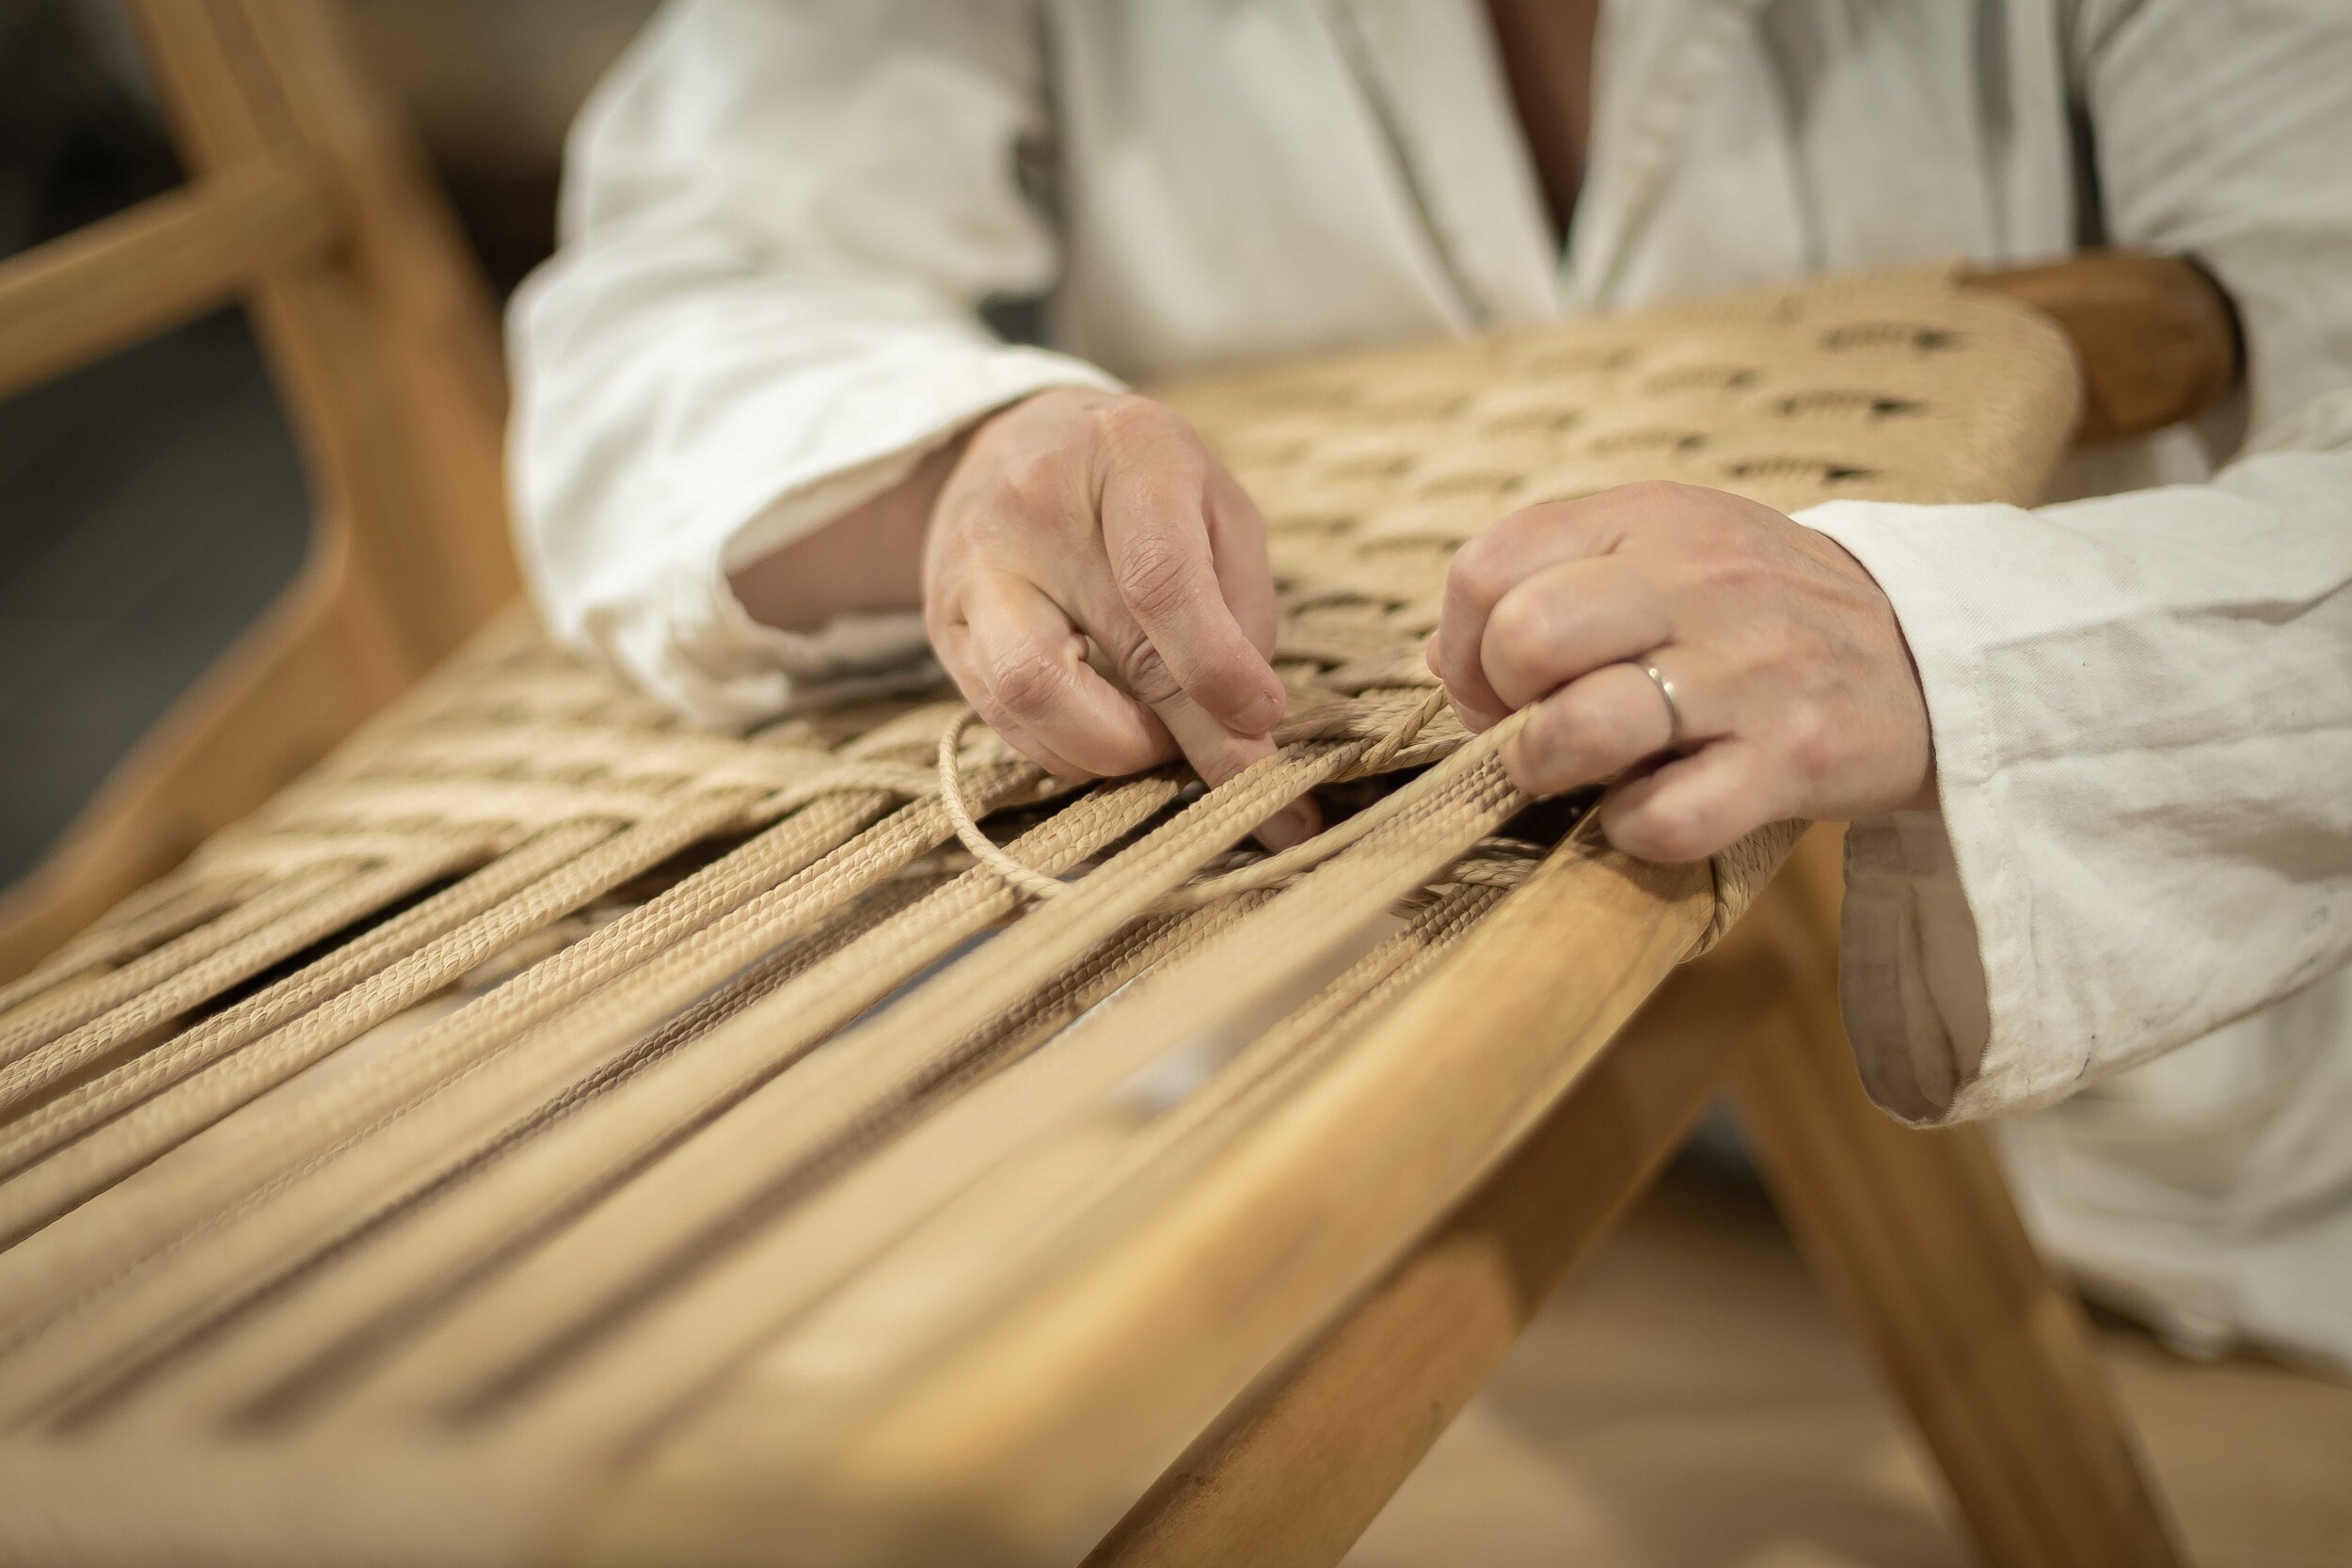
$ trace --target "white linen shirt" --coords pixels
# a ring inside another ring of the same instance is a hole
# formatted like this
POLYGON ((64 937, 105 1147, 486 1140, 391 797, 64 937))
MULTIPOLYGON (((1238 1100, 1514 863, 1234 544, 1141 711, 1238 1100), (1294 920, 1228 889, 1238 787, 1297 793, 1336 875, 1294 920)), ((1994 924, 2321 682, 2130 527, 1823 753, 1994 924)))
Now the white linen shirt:
POLYGON ((1594 151, 1565 260, 1557 255, 1477 0, 675 0, 596 93, 569 146, 561 252, 521 292, 513 313, 515 510, 529 579, 552 626, 704 722, 739 726, 838 689, 897 679, 924 657, 917 616, 866 616, 803 636, 755 626, 728 592, 726 575, 886 487, 977 415, 1052 384, 1112 386, 1240 360, 1453 333, 1750 283, 1930 258, 2022 263, 2100 242, 2197 254, 2237 300, 2251 353, 2247 394, 2195 425, 2080 454, 2039 509, 1838 502, 1803 514, 1878 577, 1916 657, 1937 747, 1940 809, 1855 823, 1850 834, 1843 1002, 1865 1082, 1889 1111, 1922 1123, 2041 1106, 2103 1085, 2015 1135, 2036 1221, 2075 1263, 2192 1333, 2244 1333, 2352 1359, 2352 6, 2317 0, 1641 0, 1606 12, 1594 151), (1044 298, 1055 350, 1008 344, 983 325, 984 306, 1044 298), (2107 1074, 2203 1038, 2157 1074, 2107 1074))

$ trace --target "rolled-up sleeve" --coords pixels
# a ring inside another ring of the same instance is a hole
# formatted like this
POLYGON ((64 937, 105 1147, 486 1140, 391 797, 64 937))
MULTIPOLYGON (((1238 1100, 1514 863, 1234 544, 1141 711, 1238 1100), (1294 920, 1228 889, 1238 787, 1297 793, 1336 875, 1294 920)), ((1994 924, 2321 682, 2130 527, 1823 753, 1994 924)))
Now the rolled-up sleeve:
POLYGON ((1842 984, 1848 1030, 1873 1097, 1907 1119, 1934 1122, 2052 1102, 2092 1078, 2184 1043, 2294 991, 2352 957, 2352 455, 2280 453, 2246 460, 2216 483, 2026 510, 1834 503, 1801 517, 1857 555, 1893 600, 1918 666, 1936 743, 1941 810, 1861 821, 1850 829, 1842 984))
POLYGON ((1018 172, 1045 126, 1036 16, 1018 0, 885 0, 852 7, 810 0, 687 0, 661 14, 590 100, 567 148, 562 248, 520 291, 508 322, 516 391, 509 460, 519 551, 534 595, 557 636, 600 652, 680 711, 717 726, 755 722, 813 689, 870 682, 922 658, 920 620, 912 614, 850 617, 810 634, 755 625, 728 589, 727 573, 804 534, 901 479, 924 454, 984 412, 1052 385, 1118 385, 1083 360, 999 341, 979 320, 983 301, 1046 292, 1058 265, 1051 233, 1018 172))
POLYGON ((2209 483, 2166 486, 2036 509, 1834 503, 1801 516, 1861 559, 1891 598, 1916 661, 1936 745, 1941 809, 1857 822, 1849 831, 1842 1004, 1865 1079, 1883 1106, 1915 1122, 1980 1116, 2052 1102, 2091 1079, 2185 1043, 2294 992, 2352 958, 2352 14, 2334 0, 2268 0, 2220 8, 2192 0, 2089 0, 2073 21, 2075 82, 2093 129, 2105 222, 2114 243, 2195 255, 2217 273, 2240 309, 2249 352, 2245 454, 2209 483))

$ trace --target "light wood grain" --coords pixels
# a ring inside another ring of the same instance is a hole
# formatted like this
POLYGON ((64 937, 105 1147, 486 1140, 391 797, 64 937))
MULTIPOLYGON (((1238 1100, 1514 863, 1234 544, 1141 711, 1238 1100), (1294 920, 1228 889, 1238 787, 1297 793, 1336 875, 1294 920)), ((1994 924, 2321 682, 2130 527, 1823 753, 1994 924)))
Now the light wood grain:
POLYGON ((2019 299, 2056 320, 2074 347, 2084 377, 2083 411, 2074 438, 2085 444, 2151 432, 2194 417, 2228 397, 2243 371, 2244 351, 2233 307, 2210 276, 2185 259, 2142 253, 2091 250, 2051 265, 1972 275, 1969 285, 2019 299))
POLYGON ((1600 1238, 1726 1064, 1775 1163, 1776 1192, 1942 1464, 1965 1528, 2003 1568, 2174 1563, 2168 1528, 2097 1370, 2078 1308, 2041 1267, 1978 1132, 1921 1134, 1891 1123, 1863 1098, 1835 1018, 1836 836, 1826 832, 1716 953, 1675 976, 1518 1155, 1310 1351, 1232 1406, 1097 1548, 1096 1565, 1336 1562, 1502 1356, 1545 1295, 1600 1238))
MULTIPOLYGON (((315 510, 310 554, 296 581, 112 774, 36 871, 0 895, 0 980, 21 974, 125 895, 172 867, 208 835, 246 815, 421 675, 518 590, 505 523, 501 451, 504 392, 493 304, 402 118, 354 65, 322 0, 140 0, 131 8, 180 152, 198 181, 183 199, 212 212, 203 192, 246 191, 249 170, 284 169, 342 217, 342 244, 317 244, 311 207, 296 201, 281 232, 255 242, 245 297, 300 442, 315 510)), ((62 261, 40 276, 54 296, 152 298, 158 325, 191 294, 190 272, 142 229, 121 245, 70 236, 62 261)), ((237 197, 249 205, 289 199, 278 190, 237 197)))
POLYGON ((778 1561, 1063 1562, 1083 1556, 1197 1431, 1389 1263, 1397 1233, 1432 1225, 1598 1063, 1603 1047, 1704 930, 1713 901, 1706 866, 1645 866, 1617 854, 1562 851, 1493 914, 1481 933, 1336 1063, 1195 1179, 1074 1248, 1069 1267, 866 1416, 783 1502, 771 1476, 653 1468, 605 1497, 580 1534, 581 1560, 617 1563, 659 1552, 675 1562, 741 1560, 757 1549, 778 1561), (796 1521, 792 1541, 774 1539, 779 1508, 796 1521))
POLYGON ((2168 1526, 2099 1374, 2078 1307, 2041 1266, 1979 1132, 1911 1132, 1884 1117, 1863 1098, 1836 1020, 1836 836, 1823 832, 1721 949, 1676 976, 1515 1159, 1298 1362, 1235 1404, 1097 1549, 1098 1564, 1336 1562, 1502 1356, 1537 1306, 1650 1179, 1658 1154, 1648 1136, 1677 1131, 1728 1061, 1747 1115, 1774 1159, 1775 1192, 1827 1279, 1841 1293, 1943 1468, 1965 1528, 2002 1568, 2174 1563, 2168 1526))
POLYGON ((1191 1563, 1299 1565, 1337 1561, 1411 1471, 1567 1274, 1597 1244, 1677 1147, 1721 1077, 1740 1037, 1721 1027, 1720 1008, 1744 1001, 1761 1028, 1793 1028, 1778 967, 1756 933, 1737 933, 1705 960, 1672 976, 1506 1164, 1324 1336, 1236 1403, 1153 1486, 1088 1560, 1092 1568, 1145 1568, 1191 1563))
POLYGON ((1734 1069, 1738 1102, 1785 1217, 1815 1268, 1848 1309, 1939 1464, 1960 1511, 1988 1561, 2009 1568, 2165 1568, 2182 1560, 2092 1354, 2079 1304, 2046 1270, 2021 1224, 1982 1130, 1969 1126, 1922 1133, 1890 1120, 1867 1101, 1836 1016, 1835 942, 1842 879, 1835 834, 1817 831, 1756 912, 1777 929, 1791 966, 1788 995, 1805 1026, 1762 1038, 1734 1069))
MULTIPOLYGON (((274 84, 290 126, 353 214, 348 280, 363 309, 368 356, 382 380, 381 407, 369 407, 334 364, 301 370, 324 383, 297 400, 310 407, 323 467, 349 460, 354 467, 336 501, 355 510, 354 529, 370 549, 388 556, 394 544, 410 545, 415 573, 387 585, 392 610, 432 663, 512 599, 520 589, 510 541, 502 474, 507 390, 498 309, 404 108, 358 63, 336 6, 316 0, 244 0, 236 8, 256 67, 274 84), (347 460, 326 455, 330 440, 353 449, 347 460)), ((326 334, 289 325, 288 358, 326 334)), ((313 285, 322 295, 343 277, 330 271, 313 285)), ((330 308, 323 298, 302 308, 321 314, 330 308)))
POLYGON ((0 262, 0 399, 223 306, 273 271, 316 257, 336 235, 334 215, 317 182, 298 168, 257 162, 208 177, 0 262))

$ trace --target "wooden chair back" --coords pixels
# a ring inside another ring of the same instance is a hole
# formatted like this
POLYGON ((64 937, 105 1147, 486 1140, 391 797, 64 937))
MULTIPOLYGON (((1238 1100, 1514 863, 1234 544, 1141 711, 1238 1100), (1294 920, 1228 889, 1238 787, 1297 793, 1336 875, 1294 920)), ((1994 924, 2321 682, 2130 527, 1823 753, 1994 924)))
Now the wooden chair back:
POLYGON ((117 769, 40 866, 0 898, 0 980, 21 973, 118 900, 183 860, 205 837, 252 810, 410 684, 516 591, 501 481, 505 391, 494 304, 400 109, 359 69, 326 0, 127 0, 189 182, 114 216, 0 262, 0 398, 235 301, 246 308, 300 445, 314 512, 310 548, 297 578, 117 769))

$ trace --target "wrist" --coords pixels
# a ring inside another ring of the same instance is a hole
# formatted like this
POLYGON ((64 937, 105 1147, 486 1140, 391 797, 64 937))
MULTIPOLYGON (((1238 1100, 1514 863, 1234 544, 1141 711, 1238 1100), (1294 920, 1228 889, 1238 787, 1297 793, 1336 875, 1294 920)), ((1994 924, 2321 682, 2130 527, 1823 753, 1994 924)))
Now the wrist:
POLYGON ((753 620, 788 632, 815 632, 840 616, 918 610, 922 602, 922 564, 930 519, 940 494, 963 448, 967 435, 961 435, 925 455, 904 479, 800 538, 729 574, 729 587, 753 620))
POLYGON ((1919 668, 1891 599, 1862 561, 1831 536, 1806 530, 1822 561, 1850 580, 1864 605, 1863 616, 1872 630, 1868 642, 1877 649, 1883 687, 1883 704, 1892 716, 1883 739, 1888 763, 1899 778, 1888 793, 1895 801, 1887 810, 1931 811, 1941 809, 1932 730, 1919 668))

